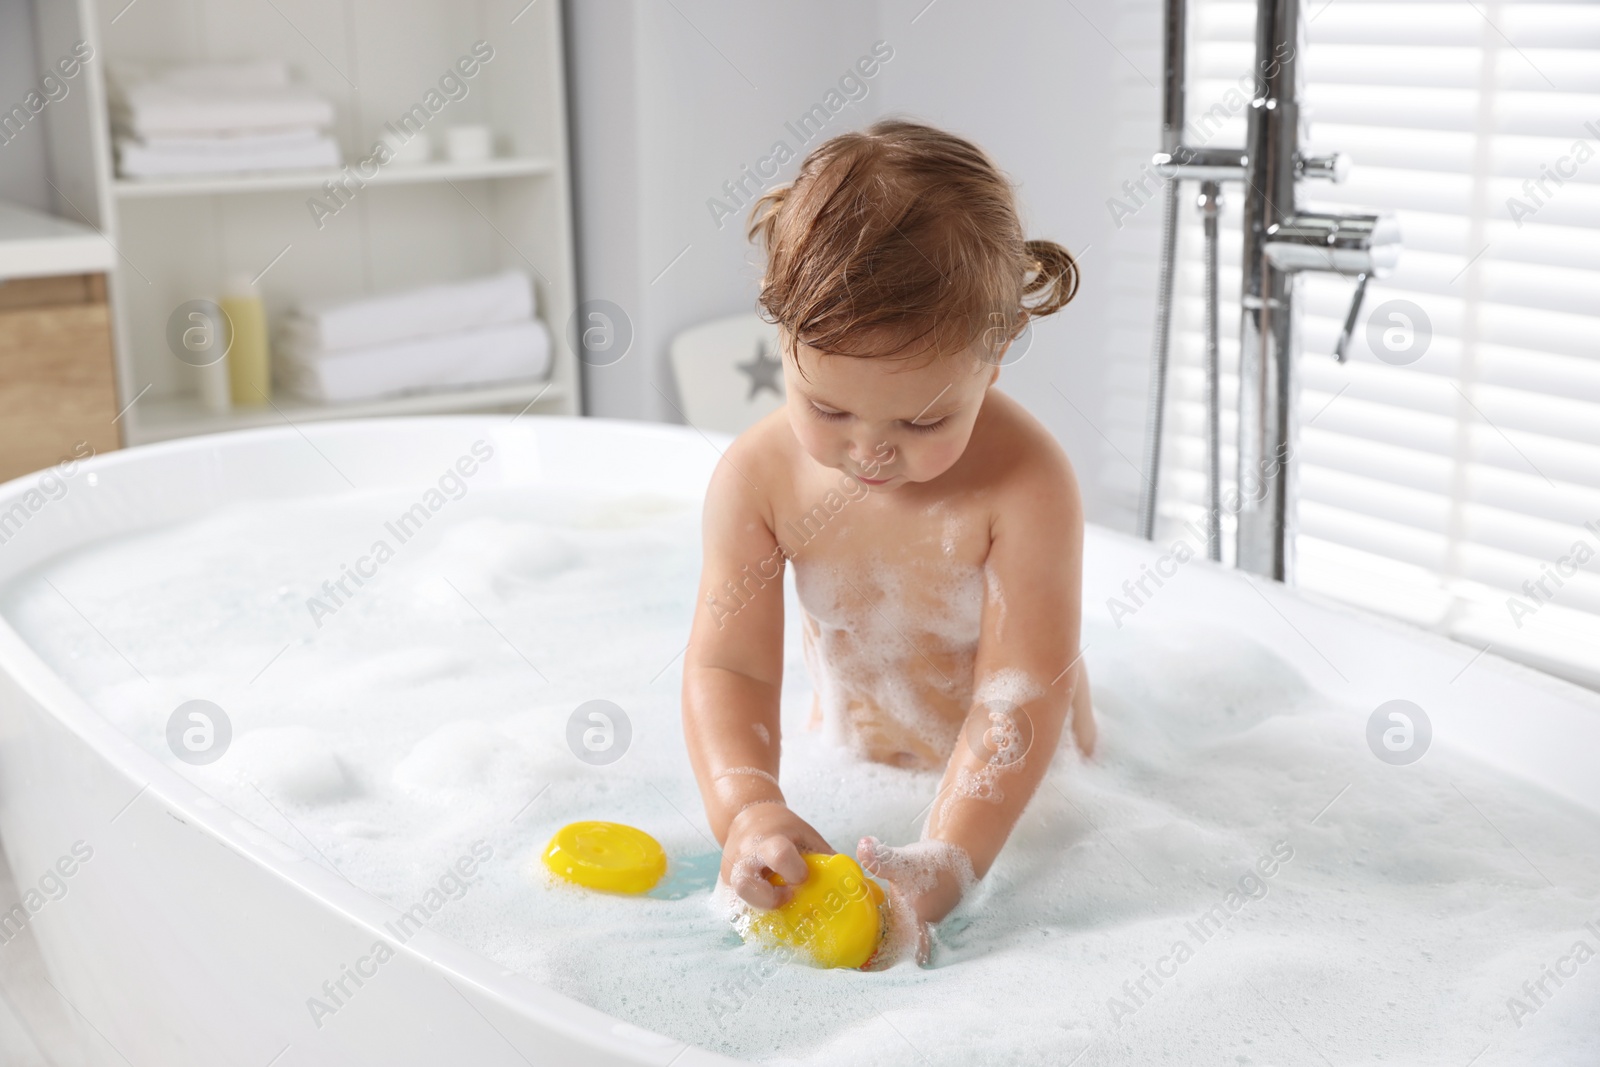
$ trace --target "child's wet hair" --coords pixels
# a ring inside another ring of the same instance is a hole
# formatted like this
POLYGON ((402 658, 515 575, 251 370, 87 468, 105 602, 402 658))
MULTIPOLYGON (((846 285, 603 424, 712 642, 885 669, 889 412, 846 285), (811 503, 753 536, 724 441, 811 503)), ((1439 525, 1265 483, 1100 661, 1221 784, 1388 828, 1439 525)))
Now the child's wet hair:
POLYGON ((967 140, 925 125, 893 119, 826 140, 805 159, 795 180, 766 192, 753 204, 748 236, 763 245, 768 258, 758 301, 766 319, 784 327, 789 339, 828 353, 863 357, 958 352, 981 340, 983 358, 995 363, 1004 344, 1018 336, 1030 319, 1056 312, 1076 295, 1080 271, 1070 252, 1053 241, 1024 239, 1012 185, 981 149, 967 140))

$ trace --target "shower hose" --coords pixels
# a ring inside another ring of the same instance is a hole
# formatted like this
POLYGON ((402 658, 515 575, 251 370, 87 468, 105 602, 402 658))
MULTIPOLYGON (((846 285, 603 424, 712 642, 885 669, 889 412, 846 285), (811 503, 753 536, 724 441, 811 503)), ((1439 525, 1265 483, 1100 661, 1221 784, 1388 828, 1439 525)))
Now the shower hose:
MULTIPOLYGON (((1176 265, 1177 217, 1181 178, 1168 179, 1164 193, 1156 314, 1153 335, 1144 454, 1143 482, 1138 518, 1140 536, 1150 541, 1154 538, 1163 436, 1176 265)), ((1207 553, 1212 560, 1221 559, 1219 303, 1218 280, 1218 219, 1221 205, 1220 182, 1204 181, 1198 202, 1204 221, 1205 251, 1205 348, 1204 353, 1207 472, 1207 553)))

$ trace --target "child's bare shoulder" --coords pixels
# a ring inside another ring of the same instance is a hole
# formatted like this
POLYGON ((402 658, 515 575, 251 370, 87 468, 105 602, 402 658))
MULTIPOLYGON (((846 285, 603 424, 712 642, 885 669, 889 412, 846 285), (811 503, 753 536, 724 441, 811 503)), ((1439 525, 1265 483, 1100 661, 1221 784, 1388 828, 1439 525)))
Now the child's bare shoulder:
POLYGON ((790 428, 786 411, 781 408, 766 416, 740 434, 722 450, 723 458, 717 465, 708 488, 708 496, 724 500, 740 500, 766 514, 777 504, 776 494, 793 481, 793 470, 798 457, 798 445, 790 428))
POLYGON ((989 418, 982 461, 995 492, 997 508, 1009 509, 1015 504, 1026 514, 1046 513, 1065 518, 1078 519, 1081 507, 1077 481, 1071 462, 1053 434, 1016 400, 997 390, 992 390, 985 401, 985 413, 989 418))

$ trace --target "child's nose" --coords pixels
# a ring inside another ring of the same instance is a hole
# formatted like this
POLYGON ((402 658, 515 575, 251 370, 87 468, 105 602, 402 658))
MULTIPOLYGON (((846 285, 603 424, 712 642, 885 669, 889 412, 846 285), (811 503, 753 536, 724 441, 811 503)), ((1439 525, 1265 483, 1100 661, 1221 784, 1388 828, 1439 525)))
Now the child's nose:
POLYGON ((870 447, 863 447, 852 441, 849 454, 851 461, 859 468, 867 472, 869 478, 874 470, 887 464, 894 457, 894 449, 882 444, 870 447))

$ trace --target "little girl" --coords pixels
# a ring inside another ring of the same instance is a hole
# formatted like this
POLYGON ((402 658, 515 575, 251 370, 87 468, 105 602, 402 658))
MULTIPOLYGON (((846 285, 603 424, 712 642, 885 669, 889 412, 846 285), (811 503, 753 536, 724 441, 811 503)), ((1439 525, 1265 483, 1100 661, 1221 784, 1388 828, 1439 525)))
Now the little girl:
POLYGON ((1092 754, 1096 734, 1079 649, 1082 513, 1073 469, 1052 435, 1017 402, 992 388, 1003 356, 1031 318, 1059 311, 1076 293, 1079 272, 1071 254, 1054 242, 1023 239, 1011 186, 981 150, 957 136, 906 121, 884 121, 825 142, 805 160, 795 181, 766 193, 753 207, 750 234, 768 253, 759 304, 780 329, 787 401, 732 443, 711 479, 704 511, 703 577, 684 670, 683 717, 689 752, 712 829, 723 846, 722 879, 750 907, 777 908, 793 890, 770 882, 774 873, 791 885, 806 878, 805 853, 837 851, 785 801, 779 784, 784 564, 793 562, 808 669, 816 690, 811 724, 867 759, 913 768, 946 768, 919 842, 897 849, 866 836, 854 850, 863 867, 889 884, 890 933, 871 966, 885 966, 912 952, 926 963, 930 930, 989 869, 1040 781, 1068 723, 1082 753, 1092 754))

